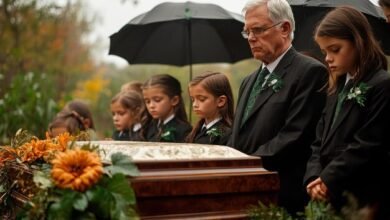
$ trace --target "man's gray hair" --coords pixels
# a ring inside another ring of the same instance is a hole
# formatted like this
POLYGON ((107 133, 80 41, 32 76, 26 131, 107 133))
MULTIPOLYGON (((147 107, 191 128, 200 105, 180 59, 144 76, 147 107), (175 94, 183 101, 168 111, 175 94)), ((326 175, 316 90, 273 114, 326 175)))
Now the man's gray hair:
POLYGON ((292 30, 290 34, 290 39, 293 40, 294 36, 295 26, 295 22, 291 7, 287 1, 285 0, 249 0, 244 7, 242 11, 242 12, 245 16, 246 11, 266 4, 269 12, 269 18, 275 23, 276 23, 284 21, 288 21, 291 25, 292 30))

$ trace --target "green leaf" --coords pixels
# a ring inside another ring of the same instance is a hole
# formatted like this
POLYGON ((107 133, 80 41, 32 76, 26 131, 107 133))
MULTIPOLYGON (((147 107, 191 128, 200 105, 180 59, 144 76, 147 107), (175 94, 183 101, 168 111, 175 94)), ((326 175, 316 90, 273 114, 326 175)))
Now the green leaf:
POLYGON ((110 211, 112 206, 115 206, 115 202, 113 197, 111 193, 106 188, 99 186, 95 186, 87 191, 86 194, 88 198, 89 204, 88 210, 91 210, 97 216, 102 219, 109 219, 110 215, 110 211))
POLYGON ((138 169, 137 168, 131 160, 130 157, 125 155, 121 153, 116 153, 111 155, 111 157, 112 165, 108 166, 104 168, 107 174, 112 175, 119 173, 125 175, 131 176, 135 176, 139 175, 138 169))
POLYGON ((48 217, 49 220, 51 219, 56 220, 64 220, 71 219, 73 209, 73 205, 77 194, 78 193, 70 190, 62 190, 63 194, 62 193, 62 198, 57 202, 55 202, 49 206, 48 217))
POLYGON ((127 177, 122 174, 115 174, 108 183, 107 188, 112 193, 120 195, 124 200, 128 202, 128 204, 135 204, 135 195, 133 190, 127 177))
POLYGON ((82 193, 78 193, 75 198, 74 204, 73 205, 74 209, 81 211, 83 211, 87 208, 88 204, 88 200, 86 196, 82 193))
POLYGON ((35 171, 33 175, 33 180, 36 185, 40 188, 42 189, 46 189, 52 187, 53 185, 53 184, 50 178, 50 174, 40 171, 35 171))

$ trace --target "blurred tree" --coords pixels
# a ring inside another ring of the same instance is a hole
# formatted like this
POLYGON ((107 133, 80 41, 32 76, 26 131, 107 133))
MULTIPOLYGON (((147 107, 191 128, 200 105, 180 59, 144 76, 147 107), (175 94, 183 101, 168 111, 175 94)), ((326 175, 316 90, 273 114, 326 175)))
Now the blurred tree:
POLYGON ((43 137, 48 124, 58 110, 59 104, 66 102, 60 100, 70 96, 71 92, 77 85, 77 81, 93 74, 97 70, 90 54, 92 46, 86 42, 86 35, 90 32, 91 22, 82 16, 81 10, 83 6, 81 0, 74 2, 69 1, 64 5, 58 5, 55 1, 39 0, 0 0, 0 112, 1 116, 0 135, 0 142, 4 142, 20 128, 28 129, 39 137, 43 137))
POLYGON ((69 1, 66 5, 62 6, 42 0, 2 0, 0 4, 0 71, 3 75, 3 85, 5 85, 0 92, 0 98, 2 96, 16 74, 22 74, 28 72, 45 72, 51 75, 55 75, 56 84, 59 90, 64 89, 67 81, 73 75, 82 73, 93 72, 94 66, 89 51, 90 45, 83 41, 83 36, 88 33, 90 24, 80 13, 81 3, 70 4, 69 1))

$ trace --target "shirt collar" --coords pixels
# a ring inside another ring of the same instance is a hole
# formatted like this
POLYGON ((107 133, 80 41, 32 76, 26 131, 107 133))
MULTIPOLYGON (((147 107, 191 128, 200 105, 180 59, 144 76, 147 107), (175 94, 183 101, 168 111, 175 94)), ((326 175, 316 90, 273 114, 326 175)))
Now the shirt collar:
POLYGON ((352 75, 349 73, 347 73, 345 82, 344 86, 345 85, 347 84, 349 80, 353 79, 352 75))
POLYGON ((269 71, 271 73, 274 71, 281 60, 290 49, 292 46, 290 45, 288 49, 272 62, 266 65, 265 63, 263 66, 264 69, 266 67, 269 71))
POLYGON ((217 118, 207 124, 204 123, 202 127, 202 128, 205 127, 207 129, 211 128, 211 127, 222 119, 220 116, 219 118, 217 118))
MULTIPOLYGON (((172 120, 175 116, 175 114, 173 114, 169 116, 164 120, 163 125, 167 124, 168 122, 172 120)), ((158 125, 160 125, 161 121, 162 120, 159 120, 158 125)))

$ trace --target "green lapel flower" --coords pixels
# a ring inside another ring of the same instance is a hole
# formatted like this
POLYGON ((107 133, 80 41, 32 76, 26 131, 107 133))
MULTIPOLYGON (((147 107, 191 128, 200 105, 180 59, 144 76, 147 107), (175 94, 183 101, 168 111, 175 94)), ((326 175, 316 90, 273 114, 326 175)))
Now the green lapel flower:
POLYGON ((161 134, 161 140, 168 141, 175 141, 175 137, 174 134, 176 130, 174 127, 165 127, 167 128, 163 128, 163 130, 161 134))
POLYGON ((265 90, 271 87, 272 89, 275 93, 279 91, 282 87, 283 86, 283 82, 280 76, 273 73, 270 73, 267 77, 266 75, 265 83, 262 88, 261 90, 265 90))
POLYGON ((222 136, 222 131, 219 129, 215 127, 214 128, 210 128, 212 129, 206 131, 206 134, 211 137, 218 137, 222 136))
POLYGON ((370 87, 367 84, 363 83, 359 83, 358 85, 351 88, 347 95, 346 100, 352 100, 356 102, 359 106, 364 107, 365 105, 366 98, 366 94, 370 87))

